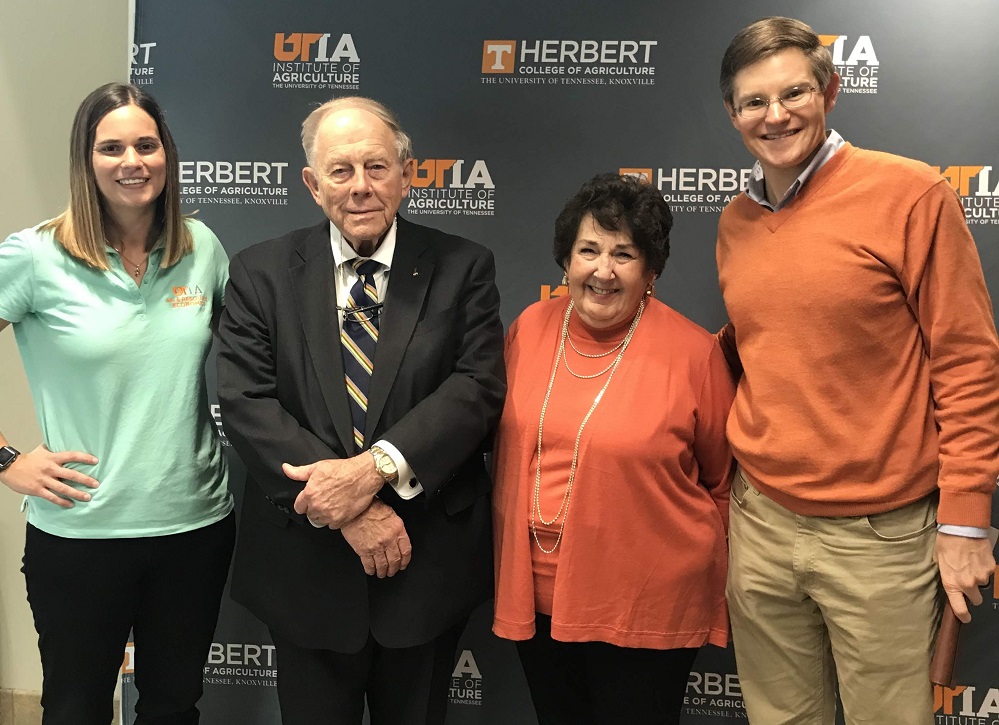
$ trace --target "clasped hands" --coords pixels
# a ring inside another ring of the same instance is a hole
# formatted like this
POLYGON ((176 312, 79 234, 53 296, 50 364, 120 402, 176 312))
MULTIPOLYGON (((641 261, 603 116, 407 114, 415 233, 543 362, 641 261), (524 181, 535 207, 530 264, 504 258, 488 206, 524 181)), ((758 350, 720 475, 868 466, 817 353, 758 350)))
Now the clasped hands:
POLYGON ((294 511, 306 515, 314 525, 338 529, 360 559, 366 573, 381 578, 394 575, 408 566, 412 552, 411 543, 402 520, 393 509, 374 496, 385 483, 377 471, 372 453, 365 452, 348 459, 327 459, 303 466, 293 466, 284 462, 281 469, 288 478, 306 483, 294 503, 294 511))

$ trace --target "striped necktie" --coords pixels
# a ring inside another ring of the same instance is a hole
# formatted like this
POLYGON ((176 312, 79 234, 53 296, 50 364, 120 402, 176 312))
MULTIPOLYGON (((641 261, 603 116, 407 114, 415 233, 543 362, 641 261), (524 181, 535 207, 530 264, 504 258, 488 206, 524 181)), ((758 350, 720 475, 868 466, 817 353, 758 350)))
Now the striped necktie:
POLYGON ((342 354, 352 419, 355 450, 360 451, 363 447, 368 392, 378 334, 378 316, 380 311, 374 277, 375 272, 382 266, 379 262, 363 258, 355 258, 349 262, 358 274, 358 278, 349 291, 341 333, 342 354))

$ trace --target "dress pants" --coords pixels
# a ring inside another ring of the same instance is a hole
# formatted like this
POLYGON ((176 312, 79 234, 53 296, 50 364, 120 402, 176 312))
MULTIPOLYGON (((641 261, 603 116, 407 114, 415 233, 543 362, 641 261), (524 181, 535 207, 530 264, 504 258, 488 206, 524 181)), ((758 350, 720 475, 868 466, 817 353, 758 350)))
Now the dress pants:
POLYGON ((816 517, 795 515, 758 491, 740 467, 732 486, 730 513, 730 562, 727 593, 739 677, 750 722, 754 725, 834 725, 837 683, 847 725, 930 725, 934 722, 929 663, 942 602, 938 571, 934 560, 936 497, 932 496, 890 512, 854 517, 816 517))
POLYGON ((22 569, 39 642, 43 676, 43 725, 109 725, 113 716, 113 695, 130 629, 134 636, 134 673, 138 696, 135 725, 195 725, 200 721, 196 704, 202 694, 203 670, 214 633, 235 538, 235 517, 231 512, 224 520, 192 531, 164 536, 115 539, 72 539, 55 536, 28 525, 22 569))
POLYGON ((663 650, 621 647, 602 642, 560 642, 551 638, 551 617, 538 613, 536 617, 536 635, 529 640, 516 643, 540 725, 675 725, 679 722, 689 674, 698 650, 693 648, 663 650))
POLYGON ((372 725, 444 725, 450 679, 455 662, 455 651, 466 624, 467 618, 425 645, 398 649, 382 647, 370 633, 362 651, 347 654, 321 649, 304 648, 285 639, 271 628, 271 634, 276 650, 278 669, 278 694, 283 725, 361 725, 366 699, 372 725))

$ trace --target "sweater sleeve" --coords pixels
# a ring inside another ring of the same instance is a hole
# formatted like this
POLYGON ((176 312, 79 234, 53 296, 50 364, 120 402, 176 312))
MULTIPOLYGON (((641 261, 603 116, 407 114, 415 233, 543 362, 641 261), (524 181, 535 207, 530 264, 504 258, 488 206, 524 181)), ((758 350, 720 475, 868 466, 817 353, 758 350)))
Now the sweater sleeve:
POLYGON ((991 499, 999 469, 999 350, 991 305, 975 243, 967 227, 962 203, 943 179, 921 196, 910 211, 906 232, 906 247, 902 281, 909 305, 917 317, 929 363, 935 418, 939 433, 939 486, 941 493, 938 520, 943 524, 987 527, 990 521, 991 499))
POLYGON ((719 343, 716 339, 712 344, 706 367, 706 373, 700 389, 694 435, 693 450, 699 466, 698 482, 707 489, 720 514, 727 532, 729 519, 728 515, 729 493, 732 475, 735 469, 733 456, 726 435, 726 423, 735 394, 735 388, 725 356, 719 343))

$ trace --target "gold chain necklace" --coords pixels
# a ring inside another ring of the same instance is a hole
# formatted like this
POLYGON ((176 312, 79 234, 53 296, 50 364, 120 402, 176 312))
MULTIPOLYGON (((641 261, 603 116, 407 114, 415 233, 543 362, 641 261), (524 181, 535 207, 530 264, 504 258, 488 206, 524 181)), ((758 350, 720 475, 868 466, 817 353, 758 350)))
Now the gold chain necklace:
POLYGON ((570 336, 567 335, 567 340, 569 343, 571 348, 579 355, 586 358, 596 359, 608 356, 618 350, 624 343, 623 339, 608 351, 596 354, 590 354, 584 353, 577 348, 573 342, 570 336))
POLYGON ((569 367, 567 356, 563 355, 562 360, 566 370, 575 377, 579 379, 593 379, 601 376, 613 368, 617 362, 617 358, 602 370, 594 374, 588 375, 583 375, 575 372, 569 367))
POLYGON ((137 264, 126 256, 123 251, 123 246, 121 250, 113 245, 109 245, 119 254, 119 256, 124 260, 134 267, 133 275, 137 281, 141 274, 140 267, 148 261, 149 252, 147 252, 145 257, 141 262, 137 264))
POLYGON ((536 455, 537 460, 531 520, 531 528, 534 539, 540 550, 547 554, 553 553, 560 543, 567 518, 570 498, 575 479, 581 438, 584 429, 610 383, 636 330, 645 308, 645 300, 642 299, 627 334, 622 342, 620 351, 609 369, 610 374, 583 419, 575 438, 573 454, 566 490, 557 513, 551 520, 545 520, 540 509, 541 460, 543 428, 547 408, 559 365, 559 358, 565 359, 565 342, 568 336, 568 328, 573 302, 569 303, 564 317, 557 356, 546 392, 540 415, 536 455), (536 519, 546 526, 552 525, 562 517, 557 538, 554 545, 547 550, 541 543, 537 532, 536 519))

